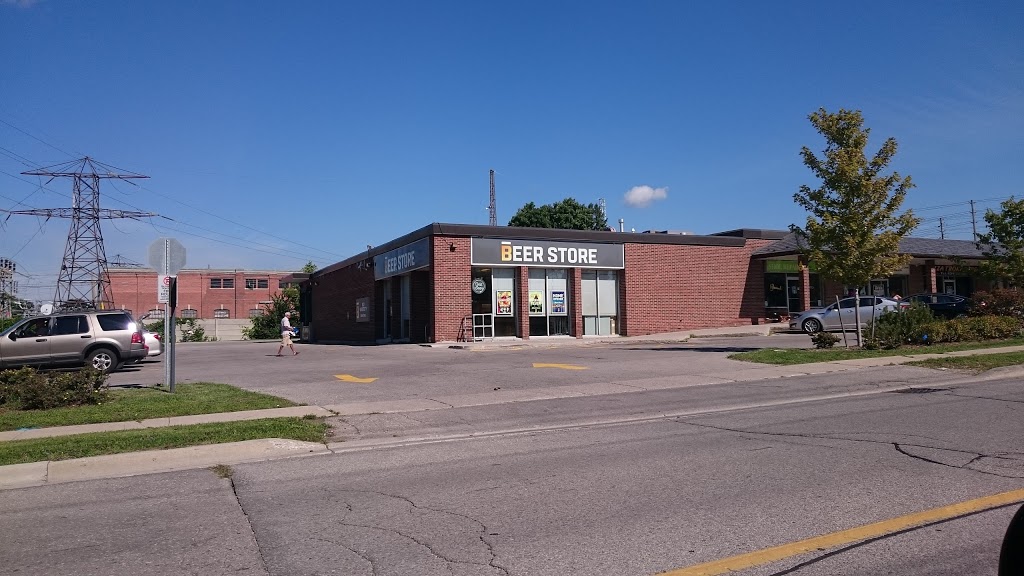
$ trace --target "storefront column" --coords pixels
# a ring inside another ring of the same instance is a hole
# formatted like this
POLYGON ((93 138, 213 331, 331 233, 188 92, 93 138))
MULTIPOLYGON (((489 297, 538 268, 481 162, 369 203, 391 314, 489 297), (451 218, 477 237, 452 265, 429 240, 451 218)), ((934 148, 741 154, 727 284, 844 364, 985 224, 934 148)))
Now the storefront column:
POLYGON ((570 285, 568 289, 571 290, 572 296, 570 299, 570 305, 568 309, 573 328, 573 335, 578 339, 583 339, 582 300, 582 269, 578 268, 572 268, 570 276, 570 285))
POLYGON ((802 302, 802 310, 809 310, 811 307, 810 280, 809 278, 810 274, 806 259, 804 257, 800 257, 798 261, 799 262, 802 302))
POLYGON ((935 264, 934 260, 927 260, 925 268, 926 278, 926 284, 930 293, 934 293, 938 292, 937 285, 937 277, 935 264))
POLYGON ((529 310, 528 306, 529 280, 529 267, 522 266, 517 268, 516 284, 517 318, 518 336, 523 339, 529 339, 529 310))

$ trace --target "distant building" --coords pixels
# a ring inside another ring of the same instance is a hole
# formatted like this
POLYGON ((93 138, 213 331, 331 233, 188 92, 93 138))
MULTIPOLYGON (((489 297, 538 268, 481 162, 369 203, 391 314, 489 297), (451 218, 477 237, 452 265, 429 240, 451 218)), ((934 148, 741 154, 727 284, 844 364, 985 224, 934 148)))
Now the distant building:
MULTIPOLYGON (((265 303, 271 302, 271 295, 279 291, 286 284, 281 280, 294 274, 289 271, 265 270, 209 269, 184 269, 177 274, 177 301, 176 316, 182 318, 213 319, 245 319, 261 314, 265 303)), ((159 275, 155 270, 142 268, 110 268, 108 273, 115 308, 129 310, 137 319, 148 312, 151 317, 163 317, 164 304, 158 303, 157 280, 159 275)))

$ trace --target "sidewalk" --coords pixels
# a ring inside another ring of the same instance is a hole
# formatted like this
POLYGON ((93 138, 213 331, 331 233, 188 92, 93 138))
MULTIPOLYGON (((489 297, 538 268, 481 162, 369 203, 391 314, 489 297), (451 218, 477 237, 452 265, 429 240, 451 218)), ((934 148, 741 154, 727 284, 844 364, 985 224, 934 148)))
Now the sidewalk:
POLYGON ((563 346, 584 345, 600 343, 613 343, 628 344, 646 342, 685 342, 692 338, 714 337, 769 336, 773 330, 779 330, 785 327, 782 323, 773 323, 746 326, 698 329, 638 336, 599 336, 579 338, 570 336, 560 337, 537 337, 529 339, 511 338, 497 338, 466 342, 448 341, 420 344, 425 347, 442 347, 462 349, 487 349, 509 347, 550 346, 563 346))
MULTIPOLYGON (((407 399, 314 406, 303 406, 163 418, 0 432, 0 442, 100 432, 217 422, 227 422, 268 418, 314 416, 318 417, 347 416, 377 413, 403 413, 530 401, 636 392, 637 388, 613 383, 594 383, 533 389, 461 394, 428 399, 407 399)), ((96 478, 115 477, 231 464, 332 452, 325 444, 276 439, 266 439, 232 443, 91 457, 72 460, 0 466, 0 490, 96 478)), ((924 359, 994 354, 1024 351, 1024 345, 943 353, 878 357, 782 366, 778 365, 754 364, 726 375, 728 382, 752 381, 815 374, 823 374, 861 368, 895 365, 924 359)), ((1024 375, 1024 366, 1013 366, 996 370, 989 378, 1003 378, 1009 373, 1024 375)), ((655 340, 644 337, 643 341, 678 342, 683 334, 689 337, 692 333, 659 334, 655 340)), ((693 381, 657 383, 655 387, 664 389, 693 386, 693 381)), ((710 335, 724 335, 719 330, 710 335)), ((509 343, 505 346, 523 345, 509 343)))

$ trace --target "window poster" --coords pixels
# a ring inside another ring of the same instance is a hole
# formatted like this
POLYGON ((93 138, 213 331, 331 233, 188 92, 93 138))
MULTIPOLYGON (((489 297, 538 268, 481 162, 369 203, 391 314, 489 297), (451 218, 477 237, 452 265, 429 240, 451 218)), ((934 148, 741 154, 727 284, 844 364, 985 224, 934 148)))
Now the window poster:
POLYGON ((512 299, 512 290, 496 290, 497 311, 496 315, 503 316, 513 316, 512 299))
POLYGON ((565 291, 551 291, 551 314, 558 314, 562 315, 566 314, 565 297, 565 291))
POLYGON ((529 314, 534 315, 544 315, 544 300, 542 291, 529 291, 529 314))

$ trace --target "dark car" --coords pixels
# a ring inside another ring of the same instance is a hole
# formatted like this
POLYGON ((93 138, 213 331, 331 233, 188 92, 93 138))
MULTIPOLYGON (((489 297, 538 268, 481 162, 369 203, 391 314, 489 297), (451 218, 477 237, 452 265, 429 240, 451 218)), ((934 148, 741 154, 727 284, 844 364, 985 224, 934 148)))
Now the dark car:
POLYGON ((972 304, 970 300, 965 297, 953 294, 935 293, 923 293, 909 296, 903 301, 911 303, 921 303, 927 306, 935 316, 948 319, 956 318, 967 315, 972 304))

